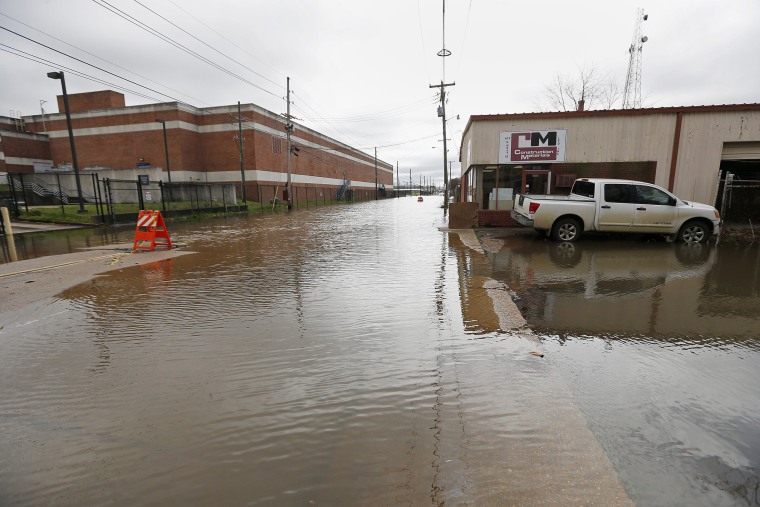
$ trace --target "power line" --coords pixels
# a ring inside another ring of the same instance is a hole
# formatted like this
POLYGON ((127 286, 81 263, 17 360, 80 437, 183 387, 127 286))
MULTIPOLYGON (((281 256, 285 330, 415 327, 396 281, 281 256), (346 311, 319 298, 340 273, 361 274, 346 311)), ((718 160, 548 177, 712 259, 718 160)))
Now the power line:
POLYGON ((96 69, 113 76, 146 89, 158 94, 176 101, 174 98, 157 90, 151 88, 119 75, 92 64, 73 56, 58 50, 47 45, 27 37, 0 25, 0 28, 20 37, 43 47, 96 69))
POLYGON ((215 52, 226 58, 265 80, 281 88, 281 85, 234 59, 218 50, 170 20, 145 5, 138 0, 133 0, 139 5, 162 19, 173 26, 215 52))
POLYGON ((4 44, 0 44, 0 45, 8 49, 0 49, 1 50, 10 54, 38 63, 48 66, 52 66, 56 68, 63 69, 77 76, 124 91, 149 100, 160 102, 158 99, 124 87, 81 72, 75 69, 62 65, 32 54, 4 44))
MULTIPOLYGON (((162 102, 162 100, 148 94, 87 74, 68 66, 62 65, 39 56, 31 54, 10 46, 2 45, 9 49, 3 51, 42 65, 52 66, 66 70, 72 74, 152 101, 157 102, 162 102)), ((30 42, 102 72, 180 104, 184 104, 194 109, 198 108, 173 96, 155 89, 91 63, 7 28, 0 26, 4 30, 30 42)), ((10 19, 47 36, 59 42, 81 51, 92 57, 108 63, 128 72, 130 71, 92 53, 83 50, 59 38, 53 36, 13 18, 6 16, 10 19)), ((369 121, 373 119, 372 115, 378 115, 375 119, 382 119, 383 115, 392 115, 414 107, 416 103, 393 108, 379 113, 374 113, 347 118, 359 121, 369 121)), ((249 130, 265 132, 256 128, 255 121, 244 120, 232 114, 220 114, 201 109, 202 113, 220 118, 227 122, 243 122, 249 130)), ((396 146, 418 141, 414 140, 384 145, 379 147, 396 146)), ((365 149, 370 149, 374 146, 364 148, 349 147, 348 150, 360 152, 365 149)), ((117 12, 110 11, 129 21, 133 22, 117 12)), ((316 110, 304 102, 304 105, 319 114, 316 110)), ((349 138, 345 133, 339 132, 340 136, 349 138)), ((108 6, 97 4, 103 8, 113 7, 108 4, 108 6)), ((154 83, 159 84, 143 76, 139 76, 154 83)), ((334 130, 327 125, 326 130, 334 130)), ((432 135, 421 139, 436 137, 432 135)), ((430 102, 428 101, 421 101, 417 103, 430 102)), ((332 141, 341 142, 336 139, 332 141)), ((178 90, 173 90, 181 94, 178 90)), ((351 144, 360 144, 354 142, 351 144)))
POLYGON ((227 74, 266 93, 281 99, 280 95, 264 88, 233 72, 194 51, 160 32, 127 13, 115 7, 104 0, 92 0, 95 4, 124 19, 132 24, 182 51, 227 74))
POLYGON ((164 84, 155 81, 134 71, 121 66, 113 62, 103 58, 68 42, 44 31, 36 28, 10 16, 0 12, 1 15, 14 21, 34 31, 44 35, 52 39, 81 52, 124 71, 128 72, 150 82, 161 86, 167 89, 192 99, 199 102, 204 103, 203 101, 192 96, 183 93, 164 84))
MULTIPOLYGON (((375 113, 369 113, 361 115, 341 117, 321 117, 320 119, 325 122, 332 123, 352 123, 369 121, 373 121, 390 118, 398 115, 402 113, 422 108, 421 103, 425 106, 435 103, 435 101, 428 98, 414 103, 375 113)), ((306 116, 305 119, 311 119, 310 117, 306 116)))
MULTIPOLYGON (((180 6, 172 0, 168 0, 170 3, 200 24, 216 34, 228 42, 235 47, 261 63, 268 68, 283 78, 287 77, 273 68, 248 51, 231 40, 221 33, 202 21, 180 6)), ((269 81, 281 88, 282 88, 282 85, 273 81, 269 81)))

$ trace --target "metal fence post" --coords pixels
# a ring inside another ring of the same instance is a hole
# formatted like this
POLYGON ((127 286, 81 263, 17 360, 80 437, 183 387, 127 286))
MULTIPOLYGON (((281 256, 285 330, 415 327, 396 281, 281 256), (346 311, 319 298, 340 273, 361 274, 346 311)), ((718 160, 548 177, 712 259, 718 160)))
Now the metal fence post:
POLYGON ((22 196, 24 203, 25 210, 28 214, 29 210, 28 203, 28 199, 26 193, 26 189, 24 183, 23 173, 18 174, 21 187, 22 195, 22 196))
POLYGON ((61 188, 60 179, 60 174, 56 174, 56 181, 58 189, 59 197, 61 204, 62 215, 65 215, 65 206, 63 198, 63 193, 61 188))
POLYGON ((91 180, 93 187, 93 195, 96 202, 96 214, 102 217, 103 216, 102 195, 100 191, 99 177, 96 173, 91 173, 91 180))
POLYGON ((110 212, 112 223, 116 224, 116 217, 111 188, 111 182, 110 178, 105 178, 104 183, 106 192, 107 206, 110 212))
POLYGON ((138 178, 136 182, 137 193, 138 197, 138 201, 139 209, 141 210, 145 210, 142 192, 142 185, 139 178, 138 178))
POLYGON ((164 197, 165 196, 164 189, 163 181, 159 179, 159 186, 161 203, 162 211, 163 214, 166 215, 166 203, 164 197))

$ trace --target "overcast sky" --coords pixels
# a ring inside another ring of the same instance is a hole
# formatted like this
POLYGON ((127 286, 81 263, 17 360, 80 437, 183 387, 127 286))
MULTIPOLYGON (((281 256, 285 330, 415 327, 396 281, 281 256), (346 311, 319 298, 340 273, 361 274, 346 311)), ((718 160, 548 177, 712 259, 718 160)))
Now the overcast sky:
MULTIPOLYGON (((304 124, 364 151, 400 167, 403 180, 412 168, 415 181, 420 174, 443 181, 442 123, 437 115, 437 90, 429 88, 444 79, 440 51, 443 46, 442 0, 203 0, 0 0, 0 87, 0 113, 39 114, 41 99, 47 112, 56 112, 60 83, 45 77, 50 70, 64 70, 69 94, 124 87, 128 106, 178 100, 200 107, 252 102, 276 113, 285 113, 285 77, 291 77, 293 113, 304 124), (171 44, 182 45, 200 57, 190 55, 171 44), (75 74, 82 73, 111 84, 100 83, 75 74)), ((641 7, 648 15, 641 32, 648 37, 642 56, 642 92, 644 107, 760 102, 760 0, 659 0, 648 6, 639 1, 619 0, 567 1, 447 0, 444 45, 453 54, 446 58, 445 81, 456 85, 448 88, 449 152, 454 178, 460 174, 458 159, 460 136, 470 115, 547 110, 544 88, 558 75, 574 76, 582 66, 624 82, 637 11, 641 7)))

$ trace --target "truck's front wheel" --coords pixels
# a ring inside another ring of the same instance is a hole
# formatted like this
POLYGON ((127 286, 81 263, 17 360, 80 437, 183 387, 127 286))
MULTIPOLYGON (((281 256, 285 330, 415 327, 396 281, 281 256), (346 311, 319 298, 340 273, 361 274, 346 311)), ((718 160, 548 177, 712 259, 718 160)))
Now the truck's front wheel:
POLYGON ((554 240, 562 242, 572 242, 577 240, 581 236, 582 230, 580 223, 576 219, 567 217, 558 219, 553 225, 551 235, 554 240))
POLYGON ((709 225, 705 222, 701 220, 692 220, 683 225, 678 234, 677 240, 684 243, 704 243, 709 240, 711 232, 709 225))

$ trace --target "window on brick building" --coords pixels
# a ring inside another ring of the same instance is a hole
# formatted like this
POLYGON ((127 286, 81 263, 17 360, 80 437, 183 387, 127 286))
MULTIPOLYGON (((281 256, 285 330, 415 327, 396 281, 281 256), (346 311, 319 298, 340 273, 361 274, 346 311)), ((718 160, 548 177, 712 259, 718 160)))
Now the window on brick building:
POLYGON ((282 152, 282 146, 281 139, 273 136, 272 141, 272 152, 276 154, 281 154, 282 152))

